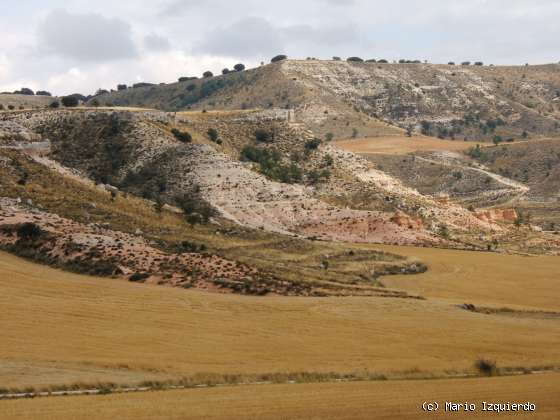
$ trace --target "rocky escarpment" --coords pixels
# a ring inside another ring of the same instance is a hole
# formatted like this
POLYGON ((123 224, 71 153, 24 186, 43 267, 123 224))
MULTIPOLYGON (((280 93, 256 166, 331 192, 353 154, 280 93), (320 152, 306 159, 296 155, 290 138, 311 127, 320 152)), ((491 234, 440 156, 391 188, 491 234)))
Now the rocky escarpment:
POLYGON ((113 112, 88 110, 22 114, 13 121, 40 135, 40 141, 50 141, 51 159, 94 179, 97 183, 109 184, 155 200, 162 199, 172 204, 182 195, 195 191, 224 217, 245 226, 281 233, 339 241, 405 244, 432 244, 447 240, 439 237, 442 228, 467 232, 489 232, 502 230, 498 225, 477 218, 464 208, 450 203, 444 204, 421 194, 375 168, 367 160, 327 145, 319 145, 308 132, 284 120, 285 115, 274 113, 231 113, 227 115, 211 114, 175 114, 155 112, 113 112), (302 179, 283 182, 271 178, 253 163, 239 161, 239 151, 248 145, 277 154, 286 165, 297 165, 303 173, 302 179), (343 197, 356 191, 366 191, 379 205, 357 208, 337 204, 332 200, 324 201, 324 197, 343 197), (172 126, 191 131, 195 137, 195 143, 180 143, 171 133, 172 126), (259 128, 273 133, 270 140, 258 145, 253 131, 259 128), (395 212, 422 219, 422 223, 396 223, 395 212), (217 127, 221 141, 217 144, 209 141, 205 132, 210 127, 217 127), (295 163, 293 155, 297 150, 303 158, 295 163))
POLYGON ((328 120, 331 110, 336 111, 337 107, 335 98, 370 116, 374 116, 401 127, 444 137, 471 138, 492 138, 497 134, 519 137, 525 132, 540 134, 549 134, 557 132, 560 125, 560 103, 557 98, 560 87, 560 65, 516 67, 460 66, 415 64, 350 63, 349 62, 313 61, 288 61, 282 64, 282 71, 290 78, 312 93, 307 103, 301 105, 296 111, 301 118, 311 124, 318 119, 328 120))

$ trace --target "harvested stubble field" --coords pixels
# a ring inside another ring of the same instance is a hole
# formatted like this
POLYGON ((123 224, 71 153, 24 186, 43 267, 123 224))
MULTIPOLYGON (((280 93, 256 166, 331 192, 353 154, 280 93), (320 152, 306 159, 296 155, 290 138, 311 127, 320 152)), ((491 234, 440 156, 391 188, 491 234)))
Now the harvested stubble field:
POLYGON ((415 152, 440 151, 462 151, 473 147, 474 143, 461 140, 444 140, 436 138, 423 136, 405 137, 407 136, 389 136, 385 137, 376 137, 355 139, 351 139, 336 141, 333 144, 342 149, 351 152, 359 154, 387 154, 402 155, 415 152))
MULTIPOLYGON (((0 386, 4 388, 46 387, 56 385, 110 381, 120 384, 136 384, 143 380, 163 380, 203 373, 232 374, 259 374, 273 372, 335 372, 348 373, 366 370, 390 376, 438 375, 448 371, 469 371, 478 357, 495 360, 499 366, 523 367, 556 366, 560 361, 560 324, 557 319, 517 318, 482 314, 466 311, 448 301, 381 298, 375 297, 324 298, 258 297, 213 294, 76 275, 33 264, 0 252, 0 280, 3 334, 0 344, 0 386)), ((447 251, 433 251, 448 259, 447 251)), ((475 281, 470 281, 473 290, 481 286, 475 281)), ((504 283, 502 294, 507 294, 509 285, 504 283)), ((494 273, 486 273, 488 279, 498 276, 494 273)), ((440 267, 434 264, 432 269, 436 274, 440 267)))
POLYGON ((1 403, 3 419, 10 420, 44 419, 49 420, 72 420, 91 419, 94 412, 97 420, 114 419, 126 420, 181 419, 304 419, 308 420, 341 419, 448 419, 467 418, 472 419, 500 418, 557 419, 560 408, 558 393, 560 386, 560 374, 547 374, 506 377, 466 379, 306 384, 223 387, 216 388, 85 397, 42 398, 31 400, 7 401, 1 403), (536 411, 525 413, 503 413, 499 414, 482 411, 482 401, 493 402, 530 402, 536 405, 536 411), (424 401, 437 402, 442 406, 446 401, 476 403, 477 411, 471 412, 445 413, 441 411, 433 414, 423 412, 421 406, 424 401))
POLYGON ((401 255, 417 258, 427 264, 428 272, 410 277, 397 275, 383 278, 383 283, 388 287, 406 290, 411 293, 419 294, 427 298, 441 298, 457 303, 465 302, 498 307, 509 307, 530 310, 560 311, 560 256, 522 256, 493 253, 424 248, 379 246, 383 250, 397 252, 401 255))

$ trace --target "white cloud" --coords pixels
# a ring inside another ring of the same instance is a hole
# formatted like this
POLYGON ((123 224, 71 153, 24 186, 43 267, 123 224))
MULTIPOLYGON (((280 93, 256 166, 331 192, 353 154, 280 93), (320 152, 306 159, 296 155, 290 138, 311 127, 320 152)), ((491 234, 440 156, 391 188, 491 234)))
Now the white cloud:
POLYGON ((171 45, 170 41, 166 38, 157 34, 151 33, 144 37, 144 45, 146 49, 153 51, 166 51, 170 49, 171 45))
POLYGON ((44 47, 47 53, 54 54, 73 59, 91 61, 119 60, 125 58, 133 58, 138 54, 132 39, 130 26, 125 22, 116 18, 108 18, 94 13, 76 14, 60 10, 51 11, 40 25, 38 33, 40 46, 44 47))
POLYGON ((35 90, 44 89, 60 94, 75 92, 92 93, 98 88, 112 88, 118 83, 130 83, 141 80, 170 82, 183 75, 199 75, 207 69, 217 72, 240 61, 250 67, 279 53, 302 58, 358 55, 367 58, 412 58, 441 62, 479 59, 496 64, 515 64, 553 62, 560 60, 557 44, 560 33, 560 3, 556 0, 390 0, 325 0, 266 2, 255 0, 226 1, 222 0, 97 0, 93 2, 85 0, 29 0, 25 2, 13 2, 0 15, 0 91, 18 89, 25 85, 35 90))

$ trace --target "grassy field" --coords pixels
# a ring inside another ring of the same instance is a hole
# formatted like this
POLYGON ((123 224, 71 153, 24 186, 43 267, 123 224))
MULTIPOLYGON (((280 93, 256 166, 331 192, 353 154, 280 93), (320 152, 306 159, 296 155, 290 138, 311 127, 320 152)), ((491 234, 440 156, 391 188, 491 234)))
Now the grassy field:
POLYGON ((336 141, 333 144, 342 149, 359 154, 393 154, 400 155, 414 152, 437 151, 443 150, 448 151, 462 151, 474 146, 472 142, 445 140, 429 137, 421 136, 417 137, 395 136, 389 136, 387 137, 377 137, 358 139, 352 139, 336 141))
POLYGON ((557 393, 560 388, 560 374, 548 374, 510 377, 445 380, 340 383, 246 386, 86 397, 64 397, 0 402, 3 420, 77 420, 94 418, 100 420, 187 419, 333 419, 443 419, 472 418, 477 419, 504 418, 557 419, 560 414, 560 400, 557 393), (536 412, 496 414, 482 411, 482 402, 530 402, 536 405, 536 412), (446 413, 442 411, 432 414, 422 411, 422 403, 426 402, 438 402, 441 411, 445 401, 456 402, 467 402, 476 404, 477 410, 473 412, 446 413))
MULTIPOLYGON (((553 319, 521 319, 472 313, 446 301, 370 297, 322 298, 252 297, 213 294, 131 283, 117 280, 87 277, 59 271, 27 262, 0 252, 0 306, 2 310, 2 339, 0 343, 0 387, 44 386, 110 380, 118 383, 133 384, 141 380, 174 378, 208 372, 221 374, 283 372, 377 372, 389 375, 424 374, 469 370, 477 358, 484 357, 496 361, 499 366, 538 366, 560 364, 560 323, 553 319)), ((444 260, 448 258, 447 251, 432 250, 444 260)), ((481 286, 471 281, 472 289, 477 290, 481 286)), ((441 266, 434 265, 432 269, 436 274, 441 266)), ((497 274, 489 273, 489 280, 497 274)))

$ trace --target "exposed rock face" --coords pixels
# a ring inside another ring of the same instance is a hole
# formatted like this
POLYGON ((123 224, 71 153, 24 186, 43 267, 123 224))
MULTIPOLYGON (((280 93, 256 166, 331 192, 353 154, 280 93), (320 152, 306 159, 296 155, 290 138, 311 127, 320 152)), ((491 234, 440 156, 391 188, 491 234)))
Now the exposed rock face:
POLYGON ((414 218, 407 215, 398 211, 391 217, 390 221, 402 227, 406 227, 410 229, 423 229, 423 222, 421 218, 414 218))
MULTIPOLYGON (((242 225, 280 233, 340 241, 403 244, 432 244, 440 241, 437 235, 441 224, 465 232, 493 232, 501 229, 498 225, 477 218, 460 206, 448 203, 443 204, 406 186, 391 176, 375 168, 366 159, 328 145, 318 147, 306 155, 305 170, 323 170, 325 160, 329 158, 331 175, 328 181, 314 186, 276 182, 255 171, 254 165, 238 161, 239 152, 245 145, 254 143, 254 129, 263 127, 274 133, 273 142, 264 146, 276 150, 286 158, 295 150, 304 150, 304 144, 313 137, 303 129, 295 127, 285 120, 287 114, 274 112, 233 112, 225 116, 198 113, 194 115, 153 112, 63 111, 32 113, 15 118, 17 123, 51 141, 51 158, 103 184, 110 184, 126 190, 131 184, 130 179, 139 179, 137 187, 140 194, 160 194, 172 202, 176 197, 194 189, 226 218, 242 225), (384 202, 383 208, 356 209, 328 204, 321 199, 323 194, 337 195, 368 190, 384 202), (168 131, 176 123, 183 130, 206 134, 208 128, 217 128, 224 144, 181 143, 168 131), (394 218, 396 209, 401 215, 394 218)), ((44 157, 35 159, 54 168, 58 166, 44 157)))
POLYGON ((488 210, 476 211, 475 216, 481 220, 488 222, 505 222, 512 223, 518 218, 517 212, 513 209, 486 209, 488 210))
POLYGON ((456 133, 466 135, 470 133, 485 134, 470 124, 470 116, 485 123, 489 120, 505 124, 513 129, 535 131, 541 133, 555 133, 560 116, 560 108, 554 100, 560 87, 559 65, 523 67, 480 67, 421 64, 397 64, 355 63, 327 61, 290 61, 282 62, 282 70, 288 78, 313 93, 307 101, 298 108, 298 114, 310 124, 317 123, 319 119, 327 119, 332 110, 336 113, 336 97, 369 115, 377 116, 403 128, 411 126, 420 131, 422 120, 431 123, 431 128, 426 125, 425 129, 436 135, 444 128, 448 130, 460 127, 456 133), (550 108, 555 110, 550 117, 540 116, 539 111, 550 112, 550 108), (528 91, 536 98, 528 107, 527 96, 528 91), (526 123, 533 121, 532 126, 526 123))

